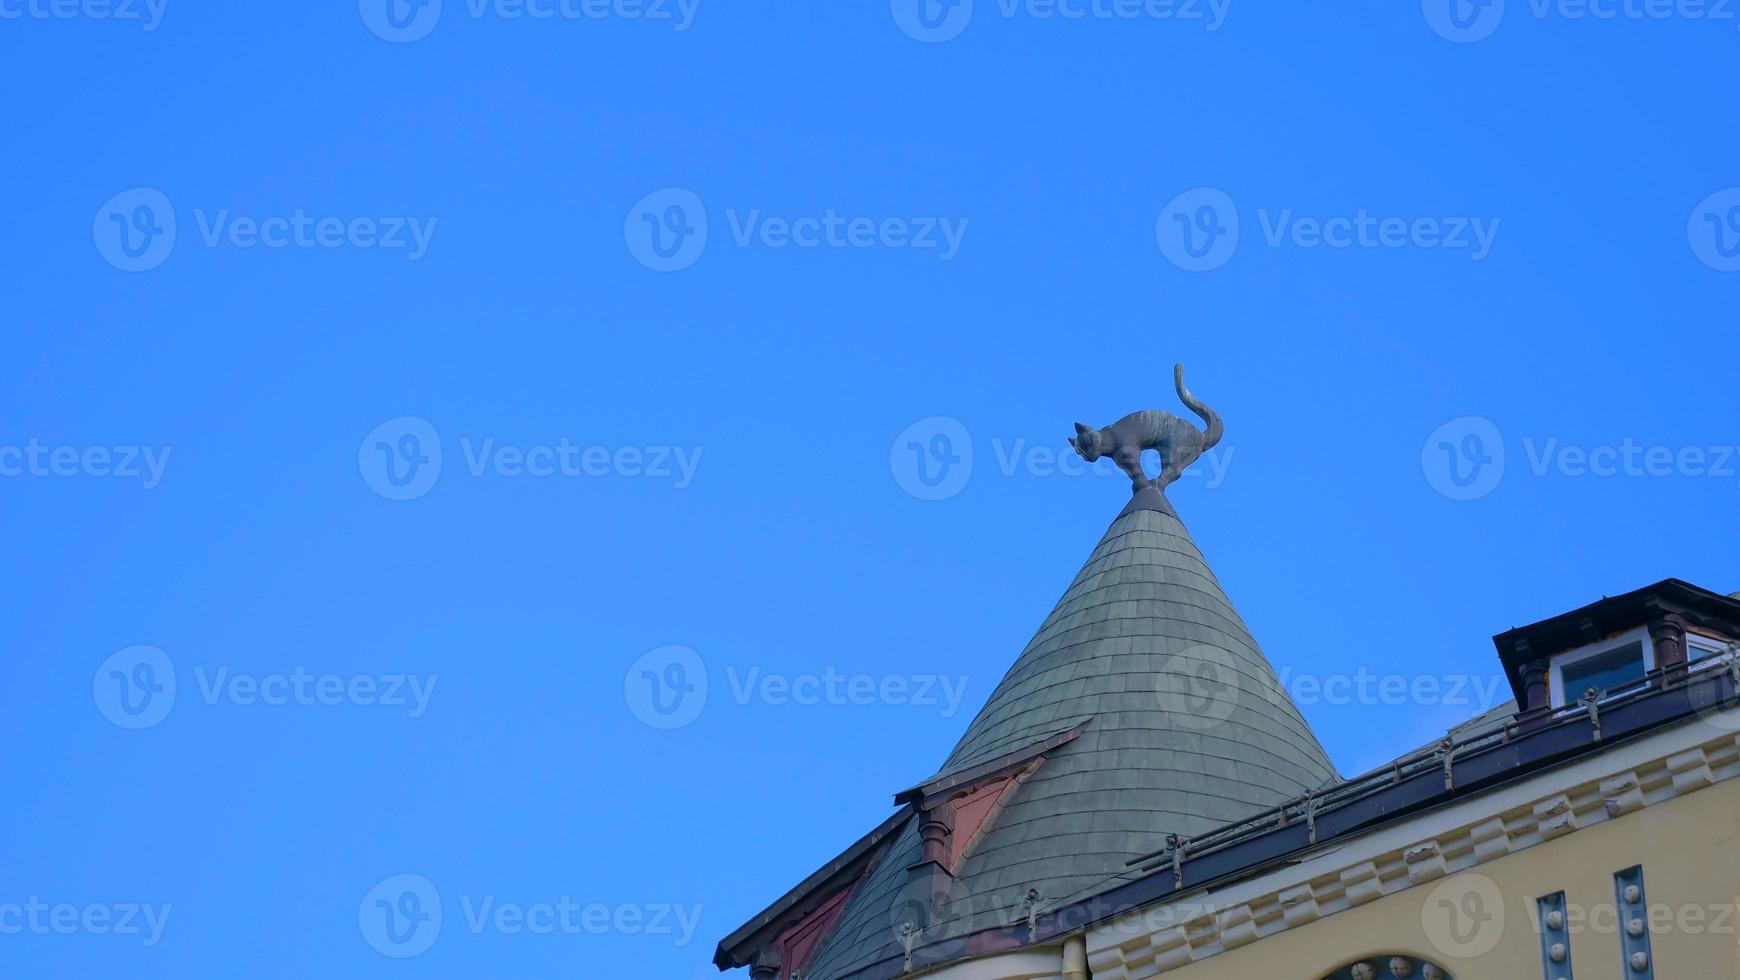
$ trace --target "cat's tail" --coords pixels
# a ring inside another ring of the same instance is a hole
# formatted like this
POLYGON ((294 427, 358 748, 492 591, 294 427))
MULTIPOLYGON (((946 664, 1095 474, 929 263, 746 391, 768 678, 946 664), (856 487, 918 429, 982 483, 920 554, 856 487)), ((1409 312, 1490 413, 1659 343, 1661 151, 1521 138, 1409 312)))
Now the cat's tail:
POLYGON ((1183 403, 1192 411, 1204 419, 1206 425, 1204 447, 1205 452, 1218 444, 1224 435, 1224 427, 1221 417, 1212 409, 1195 397, 1185 385, 1183 364, 1179 363, 1175 365, 1175 381, 1178 395, 1183 403))

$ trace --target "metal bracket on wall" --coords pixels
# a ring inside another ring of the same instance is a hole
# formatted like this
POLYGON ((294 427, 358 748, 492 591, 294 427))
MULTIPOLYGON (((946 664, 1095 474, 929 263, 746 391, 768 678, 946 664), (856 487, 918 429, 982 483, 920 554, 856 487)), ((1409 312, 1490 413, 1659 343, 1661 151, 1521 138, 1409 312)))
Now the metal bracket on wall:
POLYGON ((1560 892, 1537 900, 1542 951, 1543 975, 1546 980, 1572 980, 1573 973, 1570 952, 1570 932, 1567 917, 1565 892, 1560 892))
POLYGON ((1602 731, 1599 704, 1601 693, 1592 687, 1586 694, 1582 702, 1586 708, 1591 723, 1593 741, 1598 742, 1602 741, 1602 731))
POLYGON ((1640 865, 1615 874, 1620 939, 1624 956, 1624 976, 1633 980, 1651 980, 1655 977, 1647 904, 1643 886, 1643 873, 1640 865))

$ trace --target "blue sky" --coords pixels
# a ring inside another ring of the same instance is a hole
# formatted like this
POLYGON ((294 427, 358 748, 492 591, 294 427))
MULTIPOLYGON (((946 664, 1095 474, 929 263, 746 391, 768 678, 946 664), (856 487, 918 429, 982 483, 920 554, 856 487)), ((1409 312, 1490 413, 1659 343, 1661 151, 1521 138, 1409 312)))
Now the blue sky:
POLYGON ((46 977, 707 976, 713 943, 889 813, 891 795, 933 771, 1128 497, 1122 477, 1056 469, 1070 426, 1176 404, 1171 364, 1227 419, 1227 442, 1170 495, 1260 642, 1289 679, 1428 678, 1441 694, 1300 699, 1343 773, 1377 764, 1476 712, 1497 678, 1491 634, 1672 575, 1731 592, 1740 461, 1733 452, 1740 197, 1730 70, 1740 35, 1726 8, 1547 4, 1149 4, 978 0, 975 9, 860 3, 543 3, 447 0, 443 6, 0 0, 0 74, 9 84, 0 486, 10 544, 0 622, 10 682, 0 688, 8 805, 0 813, 0 973, 46 977))

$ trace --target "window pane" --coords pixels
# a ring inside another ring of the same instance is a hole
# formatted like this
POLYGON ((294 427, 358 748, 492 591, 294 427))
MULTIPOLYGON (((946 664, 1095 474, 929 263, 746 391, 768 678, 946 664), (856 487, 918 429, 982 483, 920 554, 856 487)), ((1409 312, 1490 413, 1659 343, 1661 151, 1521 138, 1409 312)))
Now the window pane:
POLYGON ((1688 639, 1688 659, 1694 662, 1718 655, 1723 651, 1715 641, 1698 637, 1688 639))
POLYGON ((1568 665, 1562 669, 1563 687, 1567 702, 1579 701, 1591 687, 1607 693, 1641 679, 1645 674, 1642 643, 1636 642, 1592 658, 1568 665))

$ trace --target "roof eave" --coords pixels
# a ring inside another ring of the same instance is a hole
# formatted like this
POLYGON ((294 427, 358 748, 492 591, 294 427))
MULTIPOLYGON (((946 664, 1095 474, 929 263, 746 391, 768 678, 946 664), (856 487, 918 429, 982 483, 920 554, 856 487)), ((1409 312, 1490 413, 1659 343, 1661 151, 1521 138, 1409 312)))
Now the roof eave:
POLYGON ((748 965, 755 952, 771 938, 771 933, 806 912, 806 899, 830 895, 848 879, 856 877, 871 860, 878 846, 913 814, 914 806, 904 806, 885 821, 721 941, 717 946, 713 962, 719 970, 724 971, 748 965))

